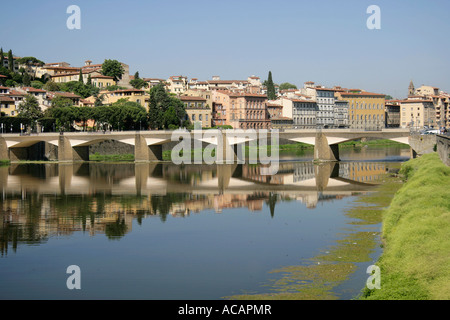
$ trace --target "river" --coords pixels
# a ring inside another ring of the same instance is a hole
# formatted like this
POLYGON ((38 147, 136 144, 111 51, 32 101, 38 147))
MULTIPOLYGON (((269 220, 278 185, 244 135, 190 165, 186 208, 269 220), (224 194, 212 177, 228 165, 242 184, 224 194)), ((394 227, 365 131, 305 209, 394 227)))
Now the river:
POLYGON ((379 234, 381 226, 380 210, 385 204, 368 200, 386 182, 386 173, 395 172, 401 163, 409 158, 409 149, 394 147, 371 147, 367 148, 347 148, 340 150, 341 162, 317 165, 311 162, 312 152, 307 150, 282 154, 279 170, 275 176, 261 175, 259 165, 195 165, 177 166, 171 163, 148 164, 92 162, 69 164, 47 163, 18 163, 0 167, 0 177, 2 189, 0 239, 0 299, 121 299, 182 300, 243 298, 352 299, 360 293, 368 276, 366 269, 375 262, 381 252, 379 234), (66 268, 78 265, 80 289, 68 289, 67 280, 71 275, 66 268))

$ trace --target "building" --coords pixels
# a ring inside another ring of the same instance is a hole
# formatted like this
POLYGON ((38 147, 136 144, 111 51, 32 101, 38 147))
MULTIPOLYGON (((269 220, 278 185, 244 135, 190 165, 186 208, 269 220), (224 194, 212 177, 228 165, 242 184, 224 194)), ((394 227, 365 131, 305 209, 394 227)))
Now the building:
POLYGON ((289 129, 293 128, 293 120, 292 118, 277 116, 279 117, 274 117, 270 119, 271 123, 271 128, 273 129, 277 129, 281 130, 285 129, 289 129))
MULTIPOLYGON (((116 102, 121 99, 127 99, 128 101, 137 102, 148 111, 148 95, 145 94, 145 90, 137 89, 122 89, 110 91, 106 90, 104 91, 100 91, 99 96, 103 96, 103 104, 108 105, 112 104, 116 102)), ((91 103, 95 102, 95 97, 92 96, 84 99, 91 103)))
POLYGON ((206 106, 210 107, 211 108, 213 104, 212 93, 211 91, 204 89, 188 89, 183 95, 187 96, 198 97, 204 98, 206 101, 206 106))
POLYGON ((388 100, 385 104, 385 127, 388 128, 399 128, 401 123, 400 116, 400 106, 399 101, 388 100))
POLYGON ((18 111, 20 103, 24 101, 26 94, 23 93, 11 88, 0 86, 0 112, 4 114, 5 116, 9 116, 13 117, 18 115, 18 111))
POLYGON ((17 116, 17 109, 15 103, 15 101, 10 97, 6 95, 0 95, 0 112, 6 116, 17 116))
POLYGON ((354 90, 352 91, 338 91, 336 93, 339 98, 348 102, 348 124, 350 128, 355 129, 375 130, 379 130, 383 128, 385 124, 385 95, 376 93, 367 92, 360 90, 354 90))
POLYGON ((167 90, 169 93, 182 94, 188 89, 188 84, 187 77, 183 76, 171 76, 166 82, 166 86, 167 90))
POLYGON ((334 96, 335 91, 333 89, 321 88, 316 88, 316 104, 317 102, 316 125, 319 127, 325 128, 329 128, 334 126, 334 116, 335 94, 334 96))
POLYGON ((269 114, 267 110, 267 95, 248 93, 242 90, 237 91, 221 90, 213 90, 213 115, 219 118, 213 118, 214 123, 222 125, 229 125, 236 129, 268 129, 270 126, 269 114))
POLYGON ((188 117, 192 124, 199 122, 202 128, 211 128, 212 111, 210 107, 206 104, 206 99, 196 96, 179 96, 178 98, 182 101, 185 106, 185 109, 188 117))
POLYGON ((292 116, 293 122, 292 126, 296 129, 313 129, 317 127, 317 121, 318 107, 315 101, 310 100, 296 99, 288 99, 292 101, 292 116))
POLYGON ((417 130, 421 130, 425 127, 436 127, 436 113, 434 104, 431 99, 426 99, 419 97, 411 97, 407 99, 400 102, 400 122, 402 128, 409 128, 417 130))
POLYGON ((440 91, 438 87, 422 85, 422 86, 416 89, 413 94, 408 97, 411 98, 422 98, 426 100, 432 99, 435 109, 436 116, 435 125, 437 127, 450 127, 450 119, 449 115, 450 111, 449 106, 450 98, 450 94, 440 91))
POLYGON ((334 113, 334 127, 337 128, 347 128, 349 127, 348 106, 348 101, 344 100, 335 100, 334 113))
POLYGON ((267 104, 267 110, 269 114, 269 118, 271 119, 273 118, 282 117, 283 105, 273 101, 269 101, 267 104))

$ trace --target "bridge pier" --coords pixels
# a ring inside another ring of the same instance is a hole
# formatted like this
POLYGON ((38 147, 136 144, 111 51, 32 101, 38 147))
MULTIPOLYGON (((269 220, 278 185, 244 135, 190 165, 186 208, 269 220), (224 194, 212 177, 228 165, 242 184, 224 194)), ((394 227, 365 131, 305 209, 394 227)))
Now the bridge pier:
POLYGON ((58 142, 58 161, 62 162, 85 161, 89 161, 89 146, 76 146, 72 147, 70 139, 60 134, 58 142))
POLYGON ((148 145, 146 140, 141 134, 136 134, 135 139, 135 162, 156 161, 162 161, 163 159, 162 148, 162 144, 156 145, 148 145))
POLYGON ((9 155, 8 148, 6 142, 4 138, 0 138, 0 160, 10 160, 9 155))
POLYGON ((339 156, 339 145, 337 144, 333 144, 329 145, 328 140, 325 134, 321 133, 317 133, 315 138, 314 155, 314 161, 340 161, 339 156))
POLYGON ((236 144, 231 145, 225 133, 220 134, 218 137, 216 153, 216 163, 219 164, 230 164, 238 162, 243 159, 238 159, 238 148, 243 147, 236 144))

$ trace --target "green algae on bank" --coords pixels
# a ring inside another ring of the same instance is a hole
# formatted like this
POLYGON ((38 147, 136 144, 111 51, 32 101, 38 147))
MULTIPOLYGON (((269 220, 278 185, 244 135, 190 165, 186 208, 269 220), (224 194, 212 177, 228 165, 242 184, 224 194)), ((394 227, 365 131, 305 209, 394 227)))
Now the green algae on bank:
MULTIPOLYGON (((271 274, 278 275, 267 287, 267 293, 257 294, 244 294, 225 297, 226 299, 239 300, 338 300, 340 295, 335 292, 337 287, 347 281, 359 268, 358 263, 372 263, 374 254, 380 244, 382 213, 390 203, 395 193, 402 185, 401 179, 395 174, 386 173, 382 184, 376 187, 373 192, 360 195, 353 201, 353 205, 346 210, 345 215, 349 218, 348 227, 340 234, 336 244, 324 250, 311 259, 304 261, 302 265, 290 266, 271 271, 271 274)), ((361 283, 361 291, 366 284, 361 283)))

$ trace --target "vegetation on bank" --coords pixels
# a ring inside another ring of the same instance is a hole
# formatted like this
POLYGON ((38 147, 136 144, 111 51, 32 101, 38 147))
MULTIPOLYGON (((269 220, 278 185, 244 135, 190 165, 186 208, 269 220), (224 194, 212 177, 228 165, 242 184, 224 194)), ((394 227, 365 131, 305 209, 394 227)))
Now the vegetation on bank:
POLYGON ((10 160, 8 160, 0 159, 0 166, 6 166, 10 165, 10 160))
POLYGON ((377 264, 381 271, 381 289, 364 289, 361 299, 386 300, 446 300, 450 298, 450 180, 450 168, 443 164, 436 153, 431 153, 409 161, 403 164, 400 173, 404 176, 405 182, 401 189, 397 192, 390 205, 383 215, 383 227, 382 231, 384 246, 384 251, 377 264))
POLYGON ((392 140, 386 139, 375 139, 371 140, 356 140, 344 142, 338 145, 342 148, 351 147, 356 147, 375 146, 393 146, 408 147, 409 149, 409 145, 397 142, 392 140))
POLYGON ((101 155, 99 154, 100 153, 90 154, 89 159, 91 161, 106 161, 110 162, 110 161, 114 162, 121 161, 134 161, 134 154, 123 154, 105 155, 101 155))

